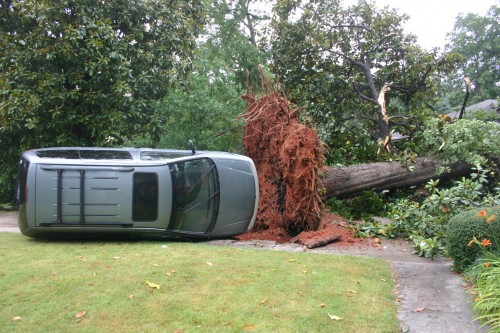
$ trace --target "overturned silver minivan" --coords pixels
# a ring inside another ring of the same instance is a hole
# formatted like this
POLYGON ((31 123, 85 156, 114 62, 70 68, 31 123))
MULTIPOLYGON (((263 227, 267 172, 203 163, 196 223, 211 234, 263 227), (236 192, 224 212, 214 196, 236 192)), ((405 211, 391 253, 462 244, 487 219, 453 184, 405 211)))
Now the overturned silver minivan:
POLYGON ((57 235, 136 234, 214 238, 238 235, 252 228, 256 217, 259 190, 256 170, 252 160, 244 156, 222 152, 155 149, 115 148, 92 148, 68 147, 30 150, 23 153, 20 163, 16 193, 16 199, 19 209, 19 228, 24 235, 43 238, 57 235))

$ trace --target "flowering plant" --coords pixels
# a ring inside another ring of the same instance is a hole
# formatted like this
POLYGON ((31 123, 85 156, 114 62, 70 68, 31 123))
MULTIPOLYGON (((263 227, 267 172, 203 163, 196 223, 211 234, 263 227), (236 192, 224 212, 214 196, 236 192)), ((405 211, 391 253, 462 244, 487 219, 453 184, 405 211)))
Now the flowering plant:
POLYGON ((488 253, 500 254, 500 207, 495 206, 493 207, 486 207, 460 213, 451 219, 447 227, 446 236, 446 250, 448 255, 453 259, 454 269, 459 272, 466 270, 469 266, 473 265, 476 260, 483 257, 488 253))
MULTIPOLYGON (((480 247, 483 253, 482 258, 486 257, 485 256, 485 252, 490 252, 489 249, 491 249, 493 244, 495 244, 496 250, 499 250, 494 252, 500 252, 500 244, 500 240, 496 240, 498 235, 493 234, 488 238, 484 237, 479 241, 474 235, 472 238, 466 245, 470 247, 476 245, 480 247), (493 243, 491 239, 495 239, 493 243)), ((493 223, 496 217, 494 214, 489 215, 483 208, 476 215, 484 219, 487 224, 493 223)), ((484 261, 483 266, 488 269, 490 265, 488 261, 484 261)))

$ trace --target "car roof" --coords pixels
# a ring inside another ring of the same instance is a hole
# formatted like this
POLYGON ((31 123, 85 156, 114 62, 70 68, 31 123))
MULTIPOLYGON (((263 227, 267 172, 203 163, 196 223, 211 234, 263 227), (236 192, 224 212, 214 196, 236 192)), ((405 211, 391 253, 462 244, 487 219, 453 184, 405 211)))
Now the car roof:
POLYGON ((29 150, 23 153, 23 157, 33 163, 54 164, 109 164, 132 165, 152 165, 165 164, 174 161, 179 160, 208 157, 211 158, 227 158, 229 157, 238 159, 244 156, 225 152, 215 151, 197 151, 193 154, 192 150, 161 149, 149 148, 126 148, 94 147, 51 147, 45 148, 29 150))

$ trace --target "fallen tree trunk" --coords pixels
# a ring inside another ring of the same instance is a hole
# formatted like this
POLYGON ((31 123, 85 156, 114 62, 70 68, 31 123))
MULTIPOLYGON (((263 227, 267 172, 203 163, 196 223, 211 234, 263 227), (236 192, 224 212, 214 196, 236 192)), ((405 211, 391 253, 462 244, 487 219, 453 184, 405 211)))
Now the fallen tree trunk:
POLYGON ((361 194, 366 190, 372 190, 377 191, 401 189, 422 184, 432 179, 446 179, 468 175, 471 170, 471 165, 464 162, 458 162, 452 165, 449 172, 438 175, 436 173, 437 168, 441 165, 439 161, 431 158, 424 157, 416 159, 415 163, 412 163, 413 171, 410 171, 402 166, 400 162, 381 162, 339 167, 327 167, 325 176, 320 181, 325 190, 325 194, 326 198, 335 197, 341 199, 353 197, 361 194))

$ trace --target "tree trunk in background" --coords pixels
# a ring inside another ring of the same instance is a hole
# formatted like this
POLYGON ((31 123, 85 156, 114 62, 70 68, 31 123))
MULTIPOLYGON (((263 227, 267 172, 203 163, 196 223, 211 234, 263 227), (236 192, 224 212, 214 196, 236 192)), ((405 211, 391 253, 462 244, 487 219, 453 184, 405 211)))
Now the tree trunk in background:
POLYGON ((441 165, 437 159, 425 158, 419 158, 411 165, 414 167, 413 171, 409 171, 398 162, 382 162, 340 167, 327 167, 325 177, 320 180, 322 186, 326 189, 325 197, 330 198, 335 197, 341 199, 353 197, 361 194, 366 190, 372 190, 377 191, 401 189, 422 184, 431 179, 448 179, 454 177, 464 176, 469 174, 471 170, 471 165, 461 162, 457 162, 450 167, 450 172, 436 175, 436 169, 441 165))

